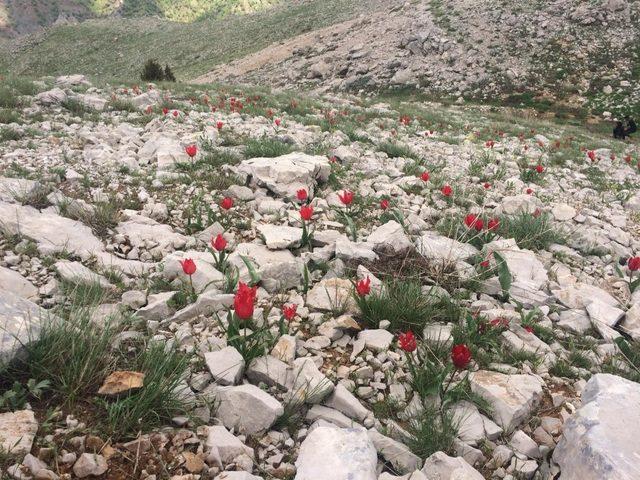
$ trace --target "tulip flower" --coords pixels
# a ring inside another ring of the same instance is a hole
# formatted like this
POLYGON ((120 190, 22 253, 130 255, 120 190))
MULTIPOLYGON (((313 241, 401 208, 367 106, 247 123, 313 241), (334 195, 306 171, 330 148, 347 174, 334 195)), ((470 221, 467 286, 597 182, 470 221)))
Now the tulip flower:
POLYGON ((499 219, 497 219, 493 218, 488 221, 487 228, 489 230, 497 230, 499 227, 500 223, 499 219))
POLYGON ((484 224, 481 218, 480 218, 476 215, 472 214, 468 214, 465 218, 464 221, 465 225, 469 228, 474 228, 478 231, 482 230, 484 226, 484 224))
POLYGON ((218 234, 216 237, 211 239, 211 244, 214 249, 219 252, 220 252, 224 251, 227 245, 227 242, 222 235, 223 234, 218 234))
POLYGON ((281 119, 277 118, 274 121, 275 126, 278 127, 281 125, 281 119))
POLYGON ((194 288, 192 276, 197 270, 195 262, 191 258, 187 258, 179 261, 182 267, 183 273, 187 275, 189 279, 191 294, 190 292, 191 300, 194 301, 198 298, 194 288))
POLYGON ((164 107, 162 110, 163 115, 167 115, 169 111, 168 108, 164 107))
POLYGON ((210 252, 214 258, 216 269, 224 274, 228 268, 228 264, 226 260, 226 254, 225 249, 227 245, 227 241, 225 239, 222 234, 218 234, 215 238, 211 238, 210 242, 212 249, 210 249, 210 252))
POLYGON ((233 199, 229 197, 224 197, 220 204, 220 205, 223 209, 228 210, 233 207, 234 203, 233 199))
POLYGON ((533 192, 534 191, 530 188, 527 188, 526 191, 527 194, 531 195, 533 192))
POLYGON ((597 159, 595 151, 591 150, 587 153, 589 159, 593 162, 597 159))
POLYGON ((216 124, 216 128, 219 130, 221 130, 223 128, 224 124, 222 121, 218 121, 216 124))
POLYGON ((257 287, 250 287, 243 282, 239 282, 238 289, 234 297, 234 309, 236 317, 243 320, 247 320, 252 318, 254 310, 254 304, 256 297, 257 287))
POLYGON ((305 221, 307 221, 311 220, 313 213, 313 207, 309 205, 305 205, 300 208, 300 214, 301 218, 305 221))
POLYGON ((300 189, 299 191, 298 189, 296 195, 298 200, 302 202, 306 201, 308 198, 308 194, 306 190, 307 189, 300 189))
POLYGON ((491 185, 489 184, 491 183, 485 182, 483 186, 485 190, 486 189, 490 189, 491 185))
POLYGON ((407 332, 398 336, 398 343, 400 348, 406 352, 410 353, 416 350, 417 346, 417 342, 415 336, 411 331, 407 331, 407 332))
POLYGON ((634 272, 640 270, 640 257, 633 257, 628 259, 627 265, 630 271, 634 272))
POLYGON ((430 173, 427 171, 425 171, 421 173, 421 179, 425 182, 429 181, 430 177, 430 173))
POLYGON ((490 261, 488 260, 482 260, 479 265, 483 268, 488 268, 490 265, 490 261))
POLYGON ((371 281, 369 277, 366 278, 366 279, 358 281, 356 285, 356 289, 357 293, 360 297, 363 297, 367 296, 370 292, 370 285, 371 281))
POLYGON ((536 166, 535 169, 537 173, 542 174, 544 171, 544 167, 540 164, 536 166))
POLYGON ((180 116, 179 115, 179 112, 176 110, 173 111, 173 116, 176 117, 180 116))
POLYGON ((390 207, 389 206, 390 203, 388 199, 382 199, 380 202, 380 207, 382 210, 386 210, 390 207))
POLYGON ((454 365, 457 369, 461 370, 466 368, 469 364, 471 360, 472 355, 470 349, 464 344, 453 345, 451 352, 451 358, 454 365))
POLYGON ((188 258, 183 260, 179 260, 180 263, 182 267, 184 273, 189 276, 193 275, 196 271, 196 265, 195 263, 192 259, 188 258))
POLYGON ((285 305, 282 310, 283 314, 286 319, 290 321, 295 317, 297 309, 297 305, 295 304, 291 304, 289 305, 285 305))
POLYGON ((441 190, 441 192, 445 197, 449 197, 452 195, 453 191, 452 187, 448 185, 444 185, 441 190))
POLYGON ((534 329, 530 326, 524 326, 524 330, 528 332, 529 333, 533 334, 534 333, 534 329))
POLYGON ((197 152, 197 146, 194 144, 193 144, 186 147, 185 146, 185 151, 190 158, 192 159, 196 156, 197 152))
POLYGON ((348 190, 344 190, 343 193, 338 195, 339 198, 342 203, 346 206, 348 206, 352 204, 354 197, 354 193, 348 190))

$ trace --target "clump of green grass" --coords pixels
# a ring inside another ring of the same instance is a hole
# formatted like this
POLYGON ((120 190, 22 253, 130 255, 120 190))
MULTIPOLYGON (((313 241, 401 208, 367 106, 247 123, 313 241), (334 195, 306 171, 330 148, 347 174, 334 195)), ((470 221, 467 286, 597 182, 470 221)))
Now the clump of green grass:
POLYGON ((293 146, 277 139, 271 138, 265 136, 259 139, 251 139, 247 141, 244 150, 244 154, 245 158, 272 157, 276 157, 290 153, 293 151, 293 146))
POLYGON ((70 112, 76 115, 81 117, 86 114, 95 113, 95 110, 78 100, 74 98, 68 98, 61 103, 61 106, 70 112))
POLYGON ((412 150, 407 146, 399 143, 386 141, 388 142, 379 143, 378 148, 379 150, 387 154, 389 157, 394 158, 400 157, 405 158, 409 158, 419 160, 417 153, 412 150))
POLYGON ((17 130, 9 127, 5 127, 0 129, 0 142, 11 141, 15 141, 19 140, 23 138, 23 134, 17 130))
POLYGON ((109 109, 115 111, 122 111, 126 112, 135 113, 139 112, 138 108, 133 104, 131 100, 119 98, 114 98, 109 101, 108 106, 109 109))
POLYGON ((410 436, 406 440, 406 444, 414 454, 421 458, 427 458, 434 453, 440 451, 451 454, 454 441, 458 435, 459 425, 451 411, 442 411, 436 407, 427 405, 418 416, 410 421, 407 430, 410 436))
POLYGON ((73 306, 74 305, 81 305, 87 307, 101 303, 110 296, 110 292, 97 282, 79 283, 64 280, 60 282, 61 290, 73 306))
POLYGON ((5 87, 0 86, 0 107, 5 108, 15 108, 19 106, 19 102, 16 94, 11 88, 5 87))
POLYGON ((379 328, 380 321, 387 320, 391 322, 390 331, 402 331, 411 330, 420 333, 426 324, 441 320, 451 321, 459 317, 460 311, 458 305, 448 297, 430 293, 426 295, 422 293, 422 286, 420 282, 415 280, 390 280, 385 283, 379 292, 374 291, 365 297, 356 296, 356 300, 360 308, 362 320, 368 328, 379 328))
POLYGON ((9 108, 0 109, 0 124, 4 124, 17 123, 20 121, 20 117, 16 110, 9 108))
POLYGON ((571 364, 564 360, 557 360, 549 369, 549 373, 557 377, 572 378, 577 378, 578 376, 572 368, 571 364))
POLYGON ((144 385, 141 389, 115 401, 103 400, 98 403, 106 412, 102 418, 103 428, 107 435, 117 440, 135 437, 139 431, 148 431, 163 424, 174 416, 185 412, 185 406, 178 391, 178 387, 189 365, 189 357, 179 352, 174 348, 169 349, 162 343, 153 343, 149 345, 143 345, 129 364, 121 360, 119 367, 144 373, 144 385))
POLYGON ((534 250, 546 250, 551 244, 558 243, 565 243, 565 238, 552 223, 549 214, 545 213, 538 215, 534 215, 526 213, 521 213, 515 216, 505 216, 500 219, 500 227, 498 231, 501 236, 505 238, 514 238, 520 248, 534 250))

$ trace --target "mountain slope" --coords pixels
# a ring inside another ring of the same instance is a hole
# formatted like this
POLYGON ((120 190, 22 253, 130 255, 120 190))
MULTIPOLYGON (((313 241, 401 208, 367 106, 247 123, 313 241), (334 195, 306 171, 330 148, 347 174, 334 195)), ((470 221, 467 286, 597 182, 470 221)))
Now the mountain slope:
POLYGON ((156 58, 163 63, 169 63, 180 79, 193 78, 206 73, 219 64, 239 58, 272 44, 299 34, 344 21, 380 5, 388 5, 391 0, 310 0, 277 6, 259 13, 239 16, 230 16, 223 19, 207 19, 189 24, 176 23, 156 18, 112 18, 91 20, 74 25, 60 25, 42 34, 18 39, 12 44, 10 72, 31 75, 63 74, 81 72, 106 79, 137 80, 144 61, 149 58, 156 58))
POLYGON ((281 0, 0 0, 0 36, 9 37, 33 32, 57 23, 81 21, 91 18, 106 16, 133 17, 155 16, 178 22, 190 22, 205 17, 217 17, 235 13, 251 13, 274 5, 281 0))

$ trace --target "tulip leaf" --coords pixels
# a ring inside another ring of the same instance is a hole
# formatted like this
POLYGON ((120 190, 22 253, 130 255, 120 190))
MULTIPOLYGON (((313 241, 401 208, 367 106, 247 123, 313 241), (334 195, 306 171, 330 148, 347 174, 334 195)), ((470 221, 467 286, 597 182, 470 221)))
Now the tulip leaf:
POLYGON ((249 258, 245 257, 247 256, 240 255, 240 257, 243 261, 247 268, 251 279, 250 286, 254 286, 261 282, 261 278, 260 274, 256 271, 255 267, 249 258))
POLYGON ((502 255, 496 252, 492 252, 497 263, 498 277, 502 290, 503 296, 508 297, 512 282, 512 276, 509 270, 507 263, 502 255))

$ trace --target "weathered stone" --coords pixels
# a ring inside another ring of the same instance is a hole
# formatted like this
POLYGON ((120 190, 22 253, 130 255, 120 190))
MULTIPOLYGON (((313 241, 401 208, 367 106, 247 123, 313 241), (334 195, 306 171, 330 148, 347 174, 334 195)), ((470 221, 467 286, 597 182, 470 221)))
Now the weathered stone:
POLYGON ((0 266, 0 291, 10 292, 22 298, 30 300, 38 297, 38 290, 31 282, 16 271, 0 266))
POLYGON ((238 432, 249 435, 264 431, 271 427, 278 417, 283 414, 284 410, 280 402, 256 386, 248 384, 238 386, 222 387, 217 391, 216 400, 219 402, 216 415, 228 429, 235 428, 238 432))
POLYGON ((478 250, 470 244, 460 242, 438 234, 434 232, 428 232, 418 239, 417 246, 419 253, 428 259, 446 261, 454 263, 460 260, 466 260, 477 254, 478 250))
POLYGON ((463 459, 459 457, 450 457, 443 452, 436 452, 426 459, 423 467, 421 471, 425 474, 428 480, 483 480, 483 476, 463 459))
POLYGON ((376 450, 366 430, 359 428, 347 429, 330 426, 318 426, 306 437, 301 446, 296 462, 297 472, 294 480, 377 480, 376 472, 377 458, 376 450))
POLYGON ((109 396, 118 396, 118 395, 142 388, 144 380, 145 374, 140 372, 130 371, 115 371, 107 376, 97 394, 109 396))
POLYGON ((216 449, 220 459, 225 464, 229 463, 236 457, 240 455, 245 454, 252 458, 255 455, 253 449, 245 445, 236 437, 232 434, 223 426, 210 426, 208 429, 208 433, 206 443, 207 450, 216 449))
POLYGON ((302 235, 302 229, 300 228, 281 225, 262 224, 257 226, 256 228, 258 232, 264 240, 268 249, 273 250, 278 250, 290 248, 294 248, 300 246, 302 235))
POLYGON ((294 360, 293 385, 290 390, 289 397, 290 401, 296 402, 313 404, 322 402, 322 400, 332 393, 334 389, 334 384, 323 374, 318 369, 312 359, 306 357, 294 360))
POLYGON ((403 227, 398 223, 392 220, 376 228, 367 238, 367 243, 372 244, 375 251, 394 254, 399 254, 415 248, 411 241, 404 231, 403 227))
POLYGON ((368 329, 361 331, 358 335, 358 339, 365 341, 365 347, 376 352, 388 350, 394 339, 393 334, 386 330, 380 329, 368 329))
POLYGON ((497 372, 481 370, 470 374, 470 382, 473 391, 483 397, 492 405, 492 419, 507 432, 511 431, 526 419, 532 410, 542 397, 542 383, 537 377, 530 375, 507 375, 497 372))
POLYGON ((89 453, 82 453, 72 468, 74 473, 78 478, 83 478, 91 476, 99 476, 103 474, 107 471, 108 467, 107 463, 104 457, 101 455, 89 453))
POLYGON ((374 429, 369 429, 368 434, 375 447, 377 452, 381 456, 393 466, 395 470, 401 473, 410 473, 421 468, 422 464, 422 460, 416 455, 411 452, 407 446, 391 438, 384 436, 374 429))
POLYGON ((220 350, 205 353, 204 358, 208 368, 215 381, 221 385, 235 385, 241 380, 244 370, 245 362, 241 354, 233 346, 228 346, 220 350))
POLYGON ((279 359, 270 355, 266 355, 253 360, 247 369, 246 374, 247 378, 254 384, 263 383, 270 387, 276 387, 282 390, 287 390, 291 388, 293 384, 293 369, 279 359))
POLYGON ((637 440, 640 434, 640 385, 617 376, 606 374, 598 374, 591 377, 582 393, 582 405, 565 424, 563 434, 553 454, 554 461, 560 465, 562 480, 600 480, 604 479, 629 480, 638 478, 640 471, 637 460, 640 456, 640 446, 637 440))
POLYGON ((33 411, 29 410, 20 410, 20 411, 0 413, 0 451, 17 456, 23 456, 30 452, 38 429, 38 423, 35 418, 33 411))

